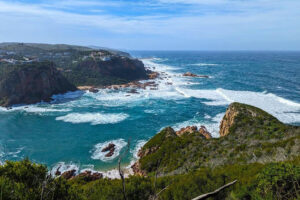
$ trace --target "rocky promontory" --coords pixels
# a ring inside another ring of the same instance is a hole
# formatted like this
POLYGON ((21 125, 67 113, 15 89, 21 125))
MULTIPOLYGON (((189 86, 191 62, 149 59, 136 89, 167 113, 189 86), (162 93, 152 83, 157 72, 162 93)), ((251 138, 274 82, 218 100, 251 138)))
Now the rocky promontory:
POLYGON ((50 101, 52 95, 57 94, 65 93, 69 91, 74 91, 78 89, 66 79, 55 67, 54 63, 50 62, 33 62, 28 64, 12 65, 2 66, 0 74, 0 106, 8 107, 17 104, 30 104, 37 103, 43 101, 50 101))
POLYGON ((278 162, 292 159, 299 154, 300 148, 300 127, 288 125, 284 124, 268 113, 256 107, 239 103, 232 103, 229 106, 220 124, 220 137, 216 138, 212 138, 208 131, 203 126, 198 129, 196 126, 190 126, 183 128, 176 132, 170 127, 164 129, 151 138, 141 149, 138 154, 140 158, 132 167, 135 174, 145 176, 154 172, 161 176, 179 174, 183 174, 191 170, 199 169, 203 167, 215 168, 226 165, 259 163, 264 164, 272 162, 278 162))

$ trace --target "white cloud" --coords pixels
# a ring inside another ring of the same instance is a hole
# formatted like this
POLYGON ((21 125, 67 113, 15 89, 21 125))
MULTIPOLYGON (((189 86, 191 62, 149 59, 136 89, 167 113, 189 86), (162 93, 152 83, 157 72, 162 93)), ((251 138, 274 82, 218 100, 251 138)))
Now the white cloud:
MULTIPOLYGON (((91 12, 86 14, 81 14, 59 9, 66 5, 74 3, 73 6, 88 6, 96 4, 96 1, 71 1, 69 0, 62 3, 55 3, 51 6, 43 4, 33 4, 11 3, 0 1, 0 41, 23 41, 54 42, 96 44, 96 42, 107 43, 109 46, 117 48, 163 49, 198 49, 246 49, 264 49, 299 48, 300 44, 300 15, 299 10, 300 6, 300 2, 291 0, 283 1, 275 0, 270 3, 270 0, 255 0, 245 3, 238 1, 230 8, 240 12, 225 12, 221 10, 216 10, 215 12, 197 13, 197 7, 185 14, 178 15, 161 13, 137 16, 125 15, 121 17, 112 13, 107 14, 91 12)), ((225 0, 213 0, 213 2, 225 2, 225 0)), ((187 0, 191 3, 196 2, 196 0, 187 0)), ((159 0, 167 3, 170 0, 159 0)), ((175 1, 179 3, 182 0, 173 0, 175 1)))

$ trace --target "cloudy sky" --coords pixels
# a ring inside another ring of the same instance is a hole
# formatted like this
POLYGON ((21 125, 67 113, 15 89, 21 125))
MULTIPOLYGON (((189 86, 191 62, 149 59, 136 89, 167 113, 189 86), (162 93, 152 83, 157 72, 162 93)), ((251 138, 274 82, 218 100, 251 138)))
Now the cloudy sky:
POLYGON ((0 0, 0 42, 13 42, 62 43, 84 45, 92 45, 131 50, 300 50, 300 0, 47 0, 0 0))

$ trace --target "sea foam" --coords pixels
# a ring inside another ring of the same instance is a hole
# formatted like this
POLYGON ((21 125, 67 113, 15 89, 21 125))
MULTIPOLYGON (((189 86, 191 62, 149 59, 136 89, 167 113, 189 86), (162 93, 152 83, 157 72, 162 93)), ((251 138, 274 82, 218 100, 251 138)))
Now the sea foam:
POLYGON ((134 149, 130 150, 130 151, 132 154, 134 159, 137 159, 135 160, 139 159, 138 153, 139 151, 147 142, 146 140, 138 140, 134 149))
POLYGON ((201 102, 207 105, 214 106, 227 105, 233 102, 238 102, 247 104, 255 106, 262 109, 278 118, 281 121, 285 123, 300 123, 300 103, 295 102, 283 98, 271 93, 261 92, 245 91, 227 90, 219 88, 215 90, 202 90, 182 89, 182 92, 184 92, 185 96, 189 96, 202 99, 204 100, 201 102))
POLYGON ((190 65, 194 66, 217 66, 220 64, 206 63, 197 63, 193 64, 190 65))
POLYGON ((108 141, 101 143, 99 143, 94 146, 93 150, 90 151, 92 154, 91 158, 95 160, 100 160, 104 162, 112 161, 113 160, 117 157, 119 156, 120 152, 127 144, 127 142, 123 139, 118 139, 114 140, 108 141), (108 146, 111 143, 115 144, 115 150, 113 156, 109 157, 105 157, 105 155, 109 152, 102 152, 102 149, 108 146))
POLYGON ((108 124, 113 124, 118 123, 124 120, 129 117, 129 115, 122 113, 114 114, 94 113, 71 113, 64 116, 56 117, 56 120, 60 120, 65 122, 69 122, 74 124, 83 123, 90 123, 91 125, 108 124))

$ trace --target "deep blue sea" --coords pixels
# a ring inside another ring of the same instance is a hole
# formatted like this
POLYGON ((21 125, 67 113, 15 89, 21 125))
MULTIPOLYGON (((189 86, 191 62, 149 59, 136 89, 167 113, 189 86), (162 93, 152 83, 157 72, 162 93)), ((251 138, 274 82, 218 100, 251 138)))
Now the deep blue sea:
POLYGON ((214 137, 218 137, 218 130, 219 124, 228 105, 234 101, 250 104, 262 108, 284 122, 291 124, 300 124, 300 52, 189 52, 185 51, 157 52, 136 51, 130 53, 134 56, 142 59, 146 67, 162 73, 162 79, 157 79, 158 90, 138 90, 139 94, 130 94, 125 90, 120 91, 104 89, 96 93, 75 92, 56 96, 51 104, 44 103, 33 105, 16 107, 11 110, 0 108, 0 161, 11 160, 18 160, 27 157, 34 161, 45 164, 50 168, 70 169, 75 168, 81 170, 85 169, 104 170, 116 168, 118 154, 124 150, 128 140, 130 140, 130 152, 123 162, 125 166, 137 157, 137 151, 142 144, 167 125, 177 129, 190 125, 205 125, 214 137), (111 158, 106 158, 100 150, 112 140, 117 145, 116 154, 111 158), (207 75, 211 78, 190 78, 181 75, 187 71, 197 74, 207 75))

